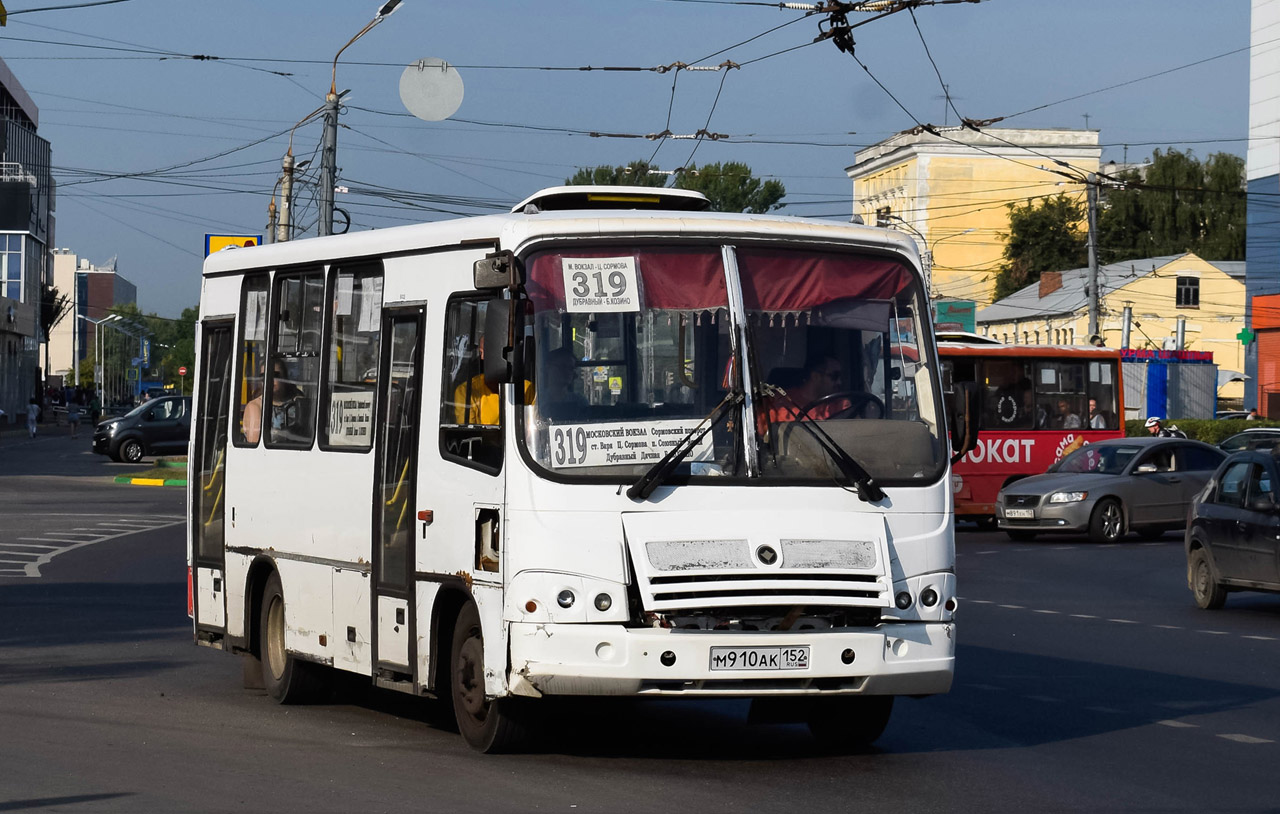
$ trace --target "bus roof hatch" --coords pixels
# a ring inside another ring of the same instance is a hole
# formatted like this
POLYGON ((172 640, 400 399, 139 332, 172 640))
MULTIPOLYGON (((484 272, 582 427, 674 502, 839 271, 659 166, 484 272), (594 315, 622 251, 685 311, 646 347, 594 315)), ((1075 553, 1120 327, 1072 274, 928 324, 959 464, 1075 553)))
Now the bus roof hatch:
POLYGON ((511 211, 515 213, 540 211, 609 209, 616 210, 632 210, 707 211, 711 208, 710 202, 702 193, 690 190, 635 186, 584 186, 562 186, 543 189, 513 207, 511 211))

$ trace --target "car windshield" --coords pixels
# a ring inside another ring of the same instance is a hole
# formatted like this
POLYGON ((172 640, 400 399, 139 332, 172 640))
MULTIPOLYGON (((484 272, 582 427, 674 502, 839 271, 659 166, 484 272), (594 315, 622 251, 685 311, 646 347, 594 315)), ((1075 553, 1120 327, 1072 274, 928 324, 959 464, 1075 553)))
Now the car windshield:
POLYGON ((1054 471, 1058 472, 1077 473, 1119 474, 1140 450, 1139 446, 1094 444, 1085 446, 1063 459, 1054 471))
POLYGON ((1251 448, 1259 448, 1268 449, 1273 447, 1277 439, 1280 439, 1280 432, 1263 432, 1251 431, 1237 434, 1228 438, 1219 445, 1222 450, 1230 452, 1251 448))
POLYGON ((526 373, 534 396, 523 412, 522 438, 534 463, 558 475, 634 481, 715 411, 721 420, 700 438, 675 475, 681 477, 849 480, 802 422, 815 420, 837 445, 883 483, 936 478, 945 462, 933 359, 924 340, 914 275, 895 259, 805 249, 621 246, 537 252, 526 260, 530 306, 526 373))

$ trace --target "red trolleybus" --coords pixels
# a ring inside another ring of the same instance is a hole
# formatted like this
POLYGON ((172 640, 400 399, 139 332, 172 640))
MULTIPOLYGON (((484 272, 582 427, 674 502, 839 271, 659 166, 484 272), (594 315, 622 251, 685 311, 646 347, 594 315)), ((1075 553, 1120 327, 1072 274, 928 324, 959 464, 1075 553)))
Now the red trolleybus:
POLYGON ((976 382, 981 396, 978 445, 953 466, 952 477, 957 519, 975 520, 985 527, 993 525, 996 495, 1003 486, 1024 477, 1045 472, 1053 463, 1086 443, 1124 436, 1120 351, 1108 348, 939 342, 944 390, 951 392, 958 382, 976 382))

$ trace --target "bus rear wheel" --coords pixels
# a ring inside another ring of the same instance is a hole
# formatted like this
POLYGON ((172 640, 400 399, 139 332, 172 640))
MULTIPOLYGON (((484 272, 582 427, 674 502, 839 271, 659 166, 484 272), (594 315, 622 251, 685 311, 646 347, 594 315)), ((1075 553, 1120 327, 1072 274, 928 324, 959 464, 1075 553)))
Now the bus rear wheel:
POLYGON ((319 665, 300 660, 287 652, 285 645, 286 612, 282 586, 278 573, 273 572, 265 586, 261 604, 259 647, 263 684, 268 694, 280 704, 307 703, 319 697, 323 688, 319 665))
POLYGON ((809 711, 807 723, 811 733, 824 749, 836 751, 848 751, 866 748, 879 738, 887 726, 895 697, 874 695, 817 699, 809 711))
POLYGON ((526 712, 515 698, 490 699, 486 696, 483 636, 478 610, 474 604, 468 603, 460 612, 455 625, 451 649, 450 692, 459 731, 469 746, 483 753, 509 752, 518 749, 527 738, 526 712))

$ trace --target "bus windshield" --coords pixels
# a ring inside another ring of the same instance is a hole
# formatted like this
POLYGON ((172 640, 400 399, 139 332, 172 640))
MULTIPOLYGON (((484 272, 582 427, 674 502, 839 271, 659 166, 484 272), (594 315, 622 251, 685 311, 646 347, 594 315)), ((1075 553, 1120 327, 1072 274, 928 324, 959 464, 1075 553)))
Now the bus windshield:
POLYGON ((849 481, 826 447, 833 442, 883 484, 929 481, 939 476, 945 463, 933 360, 924 339, 917 285, 909 268, 895 259, 802 248, 618 246, 542 251, 527 257, 529 318, 526 376, 533 384, 523 412, 522 438, 532 461, 555 476, 634 481, 691 433, 698 440, 674 477, 849 481))

